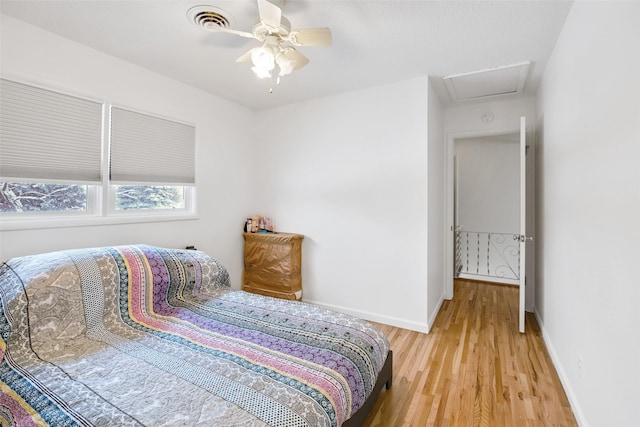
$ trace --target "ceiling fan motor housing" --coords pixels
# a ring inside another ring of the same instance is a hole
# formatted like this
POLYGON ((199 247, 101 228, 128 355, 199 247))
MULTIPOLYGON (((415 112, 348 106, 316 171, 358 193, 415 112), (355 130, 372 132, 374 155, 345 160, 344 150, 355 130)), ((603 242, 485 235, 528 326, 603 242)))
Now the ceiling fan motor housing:
POLYGON ((272 36, 278 37, 282 40, 287 39, 291 30, 291 25, 288 19, 282 16, 279 28, 274 28, 267 25, 262 22, 258 22, 253 28, 252 31, 256 39, 260 41, 264 41, 267 37, 272 36))

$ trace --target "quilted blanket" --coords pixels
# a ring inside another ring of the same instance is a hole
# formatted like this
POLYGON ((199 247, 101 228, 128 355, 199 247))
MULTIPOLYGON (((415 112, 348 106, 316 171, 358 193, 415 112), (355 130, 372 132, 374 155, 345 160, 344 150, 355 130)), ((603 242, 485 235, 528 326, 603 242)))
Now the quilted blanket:
POLYGON ((20 426, 44 425, 59 426, 339 426, 356 411, 370 394, 390 346, 381 331, 359 319, 305 303, 280 300, 230 289, 228 273, 220 263, 202 252, 137 245, 76 250, 15 258, 0 266, 0 424, 20 426))

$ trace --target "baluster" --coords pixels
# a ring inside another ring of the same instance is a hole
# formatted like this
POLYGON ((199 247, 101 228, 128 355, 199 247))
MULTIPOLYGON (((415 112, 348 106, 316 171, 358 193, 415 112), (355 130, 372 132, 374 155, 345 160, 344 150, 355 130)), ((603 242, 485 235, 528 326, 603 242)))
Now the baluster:
POLYGON ((487 233, 487 275, 490 276, 491 276, 490 260, 490 247, 491 237, 491 233, 487 233))
POLYGON ((467 273, 470 271, 469 268, 469 233, 467 232, 465 232, 466 240, 466 271, 467 273))
POLYGON ((477 236, 476 255, 476 274, 478 274, 480 273, 479 269, 480 261, 480 234, 478 231, 477 236))

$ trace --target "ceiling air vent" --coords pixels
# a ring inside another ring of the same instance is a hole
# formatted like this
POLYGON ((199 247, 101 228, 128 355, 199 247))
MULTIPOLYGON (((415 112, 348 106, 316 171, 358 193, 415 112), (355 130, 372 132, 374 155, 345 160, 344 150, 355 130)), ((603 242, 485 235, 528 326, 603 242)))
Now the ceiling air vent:
POLYGON ((478 71, 447 76, 443 78, 445 84, 453 101, 458 102, 482 99, 490 97, 522 93, 528 73, 530 61, 515 64, 497 67, 478 71))
POLYGON ((197 26, 205 29, 213 27, 229 28, 233 19, 229 13, 219 8, 212 6, 208 6, 196 6, 189 9, 187 13, 187 18, 197 26))

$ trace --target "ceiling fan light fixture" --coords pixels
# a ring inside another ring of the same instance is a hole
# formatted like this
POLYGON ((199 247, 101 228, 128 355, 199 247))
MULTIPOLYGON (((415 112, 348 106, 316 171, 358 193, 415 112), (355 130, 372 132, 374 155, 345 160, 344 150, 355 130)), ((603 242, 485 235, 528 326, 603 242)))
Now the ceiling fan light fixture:
POLYGON ((271 77, 271 72, 272 71, 261 68, 255 66, 250 69, 255 73, 257 77, 262 79, 271 77))
POLYGON ((275 57, 271 49, 268 49, 263 46, 263 47, 256 49, 252 52, 251 57, 253 65, 252 69, 257 76, 261 78, 269 77, 271 76, 271 72, 275 67, 275 57))
POLYGON ((253 50, 251 54, 251 58, 253 65, 252 69, 257 76, 261 78, 271 77, 271 71, 275 68, 276 62, 276 58, 281 50, 278 38, 270 36, 265 39, 265 40, 262 46, 253 50))

